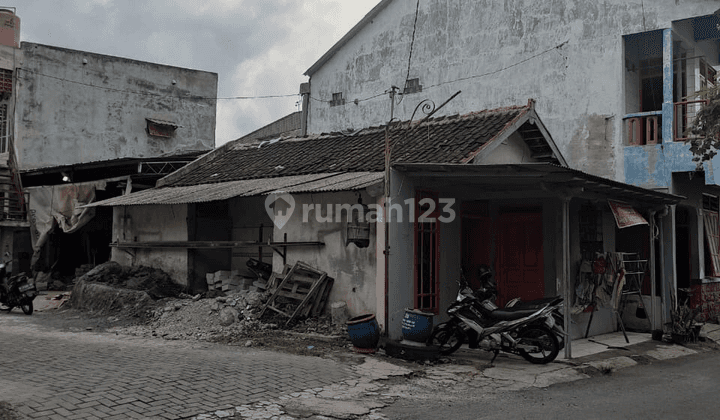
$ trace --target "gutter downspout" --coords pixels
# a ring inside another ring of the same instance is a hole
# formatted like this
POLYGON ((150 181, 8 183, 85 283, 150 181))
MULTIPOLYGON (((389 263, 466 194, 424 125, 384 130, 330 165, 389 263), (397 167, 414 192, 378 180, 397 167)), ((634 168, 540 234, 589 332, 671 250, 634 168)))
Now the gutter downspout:
POLYGON ((660 252, 660 266, 662 267, 661 274, 662 283, 661 294, 661 326, 666 325, 666 312, 664 307, 667 301, 667 296, 665 292, 666 287, 665 268, 665 252, 664 223, 662 219, 666 217, 669 213, 669 208, 666 204, 662 211, 657 215, 660 220, 659 238, 660 252))
POLYGON ((570 285, 570 252, 569 205, 571 199, 568 195, 561 198, 562 206, 561 214, 562 220, 562 274, 564 290, 564 312, 565 342, 565 359, 572 359, 571 344, 571 318, 570 313, 571 307, 572 291, 570 285))

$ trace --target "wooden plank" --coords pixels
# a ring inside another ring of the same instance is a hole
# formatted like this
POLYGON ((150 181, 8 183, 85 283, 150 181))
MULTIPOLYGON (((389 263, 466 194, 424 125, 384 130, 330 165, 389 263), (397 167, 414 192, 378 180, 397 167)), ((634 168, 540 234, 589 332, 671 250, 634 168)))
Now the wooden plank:
POLYGON ((303 294, 295 293, 284 291, 281 290, 278 294, 278 296, 286 297, 287 298, 294 299, 301 302, 304 300, 307 295, 308 294, 303 294))
POLYGON ((322 242, 298 242, 276 243, 269 243, 254 241, 145 241, 141 242, 114 242, 109 244, 110 247, 125 248, 190 248, 194 249, 209 248, 236 248, 280 245, 286 247, 291 247, 298 246, 298 247, 315 245, 320 246, 325 244, 322 242))
POLYGON ((297 263, 288 273, 283 279, 283 280, 275 291, 268 300, 260 313, 258 317, 258 319, 262 318, 263 315, 268 306, 272 306, 271 305, 278 294, 282 289, 284 284, 288 281, 288 279, 292 276, 293 272, 297 266, 297 263))
POLYGON ((303 312, 304 308, 315 293, 320 285, 325 279, 328 276, 324 275, 318 282, 316 282, 313 286, 310 291, 300 305, 296 309, 290 318, 286 323, 287 326, 294 318, 297 314, 303 312))
POLYGON ((328 301, 331 290, 334 283, 334 279, 330 277, 326 277, 325 285, 320 294, 320 298, 316 300, 313 306, 311 311, 311 315, 316 317, 321 315, 328 301))
POLYGON ((311 285, 315 283, 315 282, 319 280, 320 276, 314 278, 303 276, 299 276, 301 275, 294 274, 292 278, 293 283, 294 282, 302 282, 307 283, 311 285))
POLYGON ((272 306, 269 306, 268 308, 274 311, 287 317, 290 317, 290 315, 279 309, 272 306))

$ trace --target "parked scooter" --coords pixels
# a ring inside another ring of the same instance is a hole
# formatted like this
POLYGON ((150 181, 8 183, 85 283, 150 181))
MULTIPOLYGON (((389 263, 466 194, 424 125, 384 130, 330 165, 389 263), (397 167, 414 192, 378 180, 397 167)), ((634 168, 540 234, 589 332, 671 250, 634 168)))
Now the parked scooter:
POLYGON ((554 360, 561 349, 557 334, 564 337, 562 327, 557 325, 552 313, 560 307, 563 299, 559 296, 546 303, 539 304, 539 308, 526 309, 511 307, 500 309, 493 303, 498 292, 489 267, 483 267, 480 274, 481 286, 478 290, 473 291, 464 276, 460 275, 457 299, 447 310, 450 320, 435 327, 428 341, 428 345, 439 346, 441 355, 451 354, 467 341, 470 347, 495 352, 491 362, 496 358, 500 351, 519 355, 533 364, 545 364, 554 360))
MULTIPOLYGON (((561 351, 565 346, 564 315, 564 303, 562 302, 559 304, 554 306, 552 313, 555 323, 555 325, 551 328, 555 334, 555 335, 558 340, 561 351)), ((539 309, 556 299, 556 297, 551 297, 528 301, 523 301, 518 297, 507 302, 504 308, 525 309, 539 309)))
POLYGON ((30 315, 33 313, 33 300, 39 294, 33 281, 23 273, 12 276, 11 262, 9 253, 5 253, 6 262, 0 262, 0 304, 4 305, 9 313, 15 307, 20 307, 25 314, 30 315))

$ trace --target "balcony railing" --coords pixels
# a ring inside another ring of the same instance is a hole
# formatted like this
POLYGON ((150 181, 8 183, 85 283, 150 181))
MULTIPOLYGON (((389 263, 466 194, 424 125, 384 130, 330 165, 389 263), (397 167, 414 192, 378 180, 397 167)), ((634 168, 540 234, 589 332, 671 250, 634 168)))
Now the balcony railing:
POLYGON ((706 98, 699 100, 679 102, 674 104, 674 118, 673 131, 674 141, 686 141, 697 137, 688 132, 688 128, 700 109, 709 102, 706 98))
MULTIPOLYGON (((662 111, 651 111, 639 113, 629 114, 624 117, 627 131, 628 145, 632 146, 660 144, 671 139, 663 139, 662 134, 662 111)), ((673 126, 673 141, 687 141, 696 138, 687 130, 700 109, 709 102, 706 98, 701 100, 686 101, 674 103, 673 126)))
POLYGON ((641 145, 649 145, 662 143, 662 111, 651 111, 647 112, 625 115, 628 137, 628 144, 632 146, 641 145))

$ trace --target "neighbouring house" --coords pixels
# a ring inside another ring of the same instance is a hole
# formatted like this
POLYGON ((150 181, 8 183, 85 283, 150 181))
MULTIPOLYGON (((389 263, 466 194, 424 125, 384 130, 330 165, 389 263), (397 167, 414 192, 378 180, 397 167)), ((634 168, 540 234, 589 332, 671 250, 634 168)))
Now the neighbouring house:
POLYGON ((303 135, 302 130, 302 111, 297 111, 270 123, 236 140, 237 142, 249 143, 283 137, 298 137, 303 135))
POLYGON ((88 212, 81 213, 76 207, 98 198, 109 198, 132 190, 154 186, 155 180, 214 148, 217 83, 218 74, 63 48, 20 41, 20 19, 12 10, 2 9, 0 13, 0 179, 0 249, 11 254, 17 270, 31 270, 31 254, 44 268, 62 266, 69 276, 77 266, 98 263, 109 257, 108 242, 101 244, 110 237, 111 215, 98 214, 94 221, 88 212), (68 249, 76 251, 70 258, 68 249))
MULTIPOLYGON (((187 287, 197 292, 206 288, 205 274, 221 270, 242 270, 249 258, 272 260, 274 272, 281 272, 285 264, 303 261, 328 273, 335 281, 329 301, 345 301, 352 315, 374 313, 389 337, 399 339, 405 308, 416 308, 436 314, 439 323, 446 317, 444 309, 454 300, 461 266, 467 267, 471 282, 474 268, 483 263, 494 263, 502 300, 518 296, 527 299, 561 294, 570 297, 570 267, 581 261, 581 223, 577 210, 587 208, 593 215, 593 240, 599 252, 613 252, 620 245, 608 199, 623 201, 631 214, 645 213, 652 225, 654 216, 682 198, 609 180, 569 168, 530 101, 527 105, 397 123, 353 131, 249 144, 236 141, 223 146, 159 180, 156 188, 89 204, 84 208, 113 207, 113 260, 129 264, 151 263, 185 280, 187 287), (385 172, 386 138, 392 153, 388 184, 385 172)), ((591 335, 614 330, 616 322, 613 307, 599 308, 592 325, 591 335)), ((582 335, 589 321, 587 312, 573 315, 573 336, 582 335)))
MULTIPOLYGON (((445 0, 383 0, 306 71, 311 99, 306 110, 308 133, 320 133, 384 124, 392 118, 408 119, 425 99, 439 105, 459 90, 463 93, 449 102, 438 115, 460 113, 498 106, 518 98, 537 98, 537 109, 570 166, 583 172, 687 198, 669 208, 662 231, 662 262, 656 282, 644 281, 646 305, 653 288, 665 308, 661 322, 667 322, 672 301, 691 287, 695 305, 701 305, 706 318, 716 318, 720 312, 720 256, 718 212, 720 195, 719 156, 697 171, 686 141, 688 123, 706 99, 692 95, 717 83, 720 54, 720 3, 703 0, 660 0, 646 3, 617 0, 598 2, 571 0, 544 2, 445 0), (388 100, 386 92, 394 96, 394 103, 388 100)), ((649 242, 628 244, 628 249, 649 260, 649 242)))

